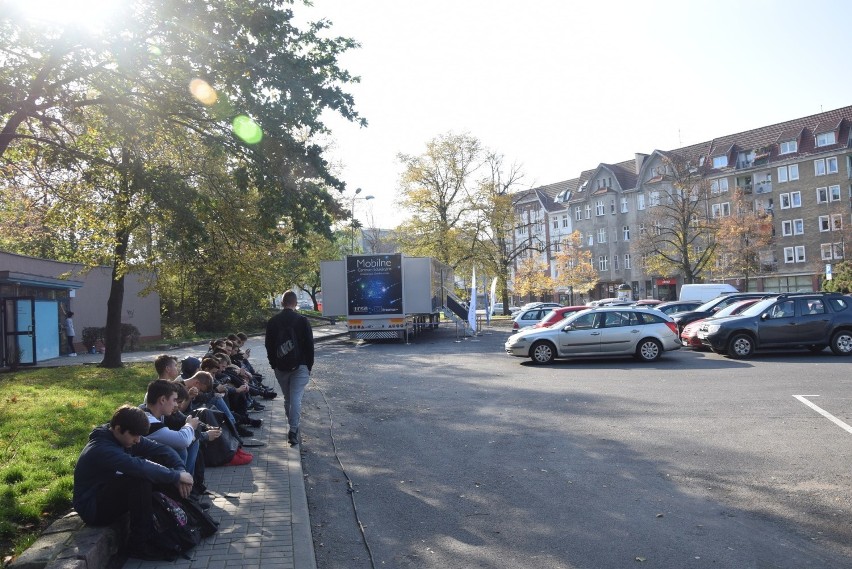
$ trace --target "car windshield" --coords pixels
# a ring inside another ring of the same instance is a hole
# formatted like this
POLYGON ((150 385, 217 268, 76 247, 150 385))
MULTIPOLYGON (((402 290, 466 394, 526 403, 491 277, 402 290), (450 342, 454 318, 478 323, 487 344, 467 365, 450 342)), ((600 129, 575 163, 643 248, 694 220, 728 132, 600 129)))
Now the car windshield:
POLYGON ((715 305, 719 303, 720 299, 721 298, 717 297, 701 305, 694 309, 694 311, 703 312, 710 311, 715 305))
POLYGON ((772 298, 764 299, 757 302, 739 314, 739 315, 744 316, 757 316, 773 304, 774 304, 778 297, 774 297, 772 298))
POLYGON ((739 310, 741 302, 746 302, 744 301, 740 301, 729 305, 721 309, 714 314, 714 317, 722 317, 731 315, 735 313, 735 311, 739 310))

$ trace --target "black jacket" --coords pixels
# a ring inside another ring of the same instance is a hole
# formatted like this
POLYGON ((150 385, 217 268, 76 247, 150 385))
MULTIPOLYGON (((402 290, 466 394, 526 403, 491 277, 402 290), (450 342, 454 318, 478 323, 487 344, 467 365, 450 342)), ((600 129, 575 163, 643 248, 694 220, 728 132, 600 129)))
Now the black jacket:
POLYGON ((275 370, 275 356, 277 349, 278 330, 283 327, 290 327, 294 329, 296 338, 299 344, 301 363, 311 370, 314 363, 314 347, 312 329, 307 318, 290 308, 286 308, 268 320, 266 330, 265 345, 270 366, 275 370))

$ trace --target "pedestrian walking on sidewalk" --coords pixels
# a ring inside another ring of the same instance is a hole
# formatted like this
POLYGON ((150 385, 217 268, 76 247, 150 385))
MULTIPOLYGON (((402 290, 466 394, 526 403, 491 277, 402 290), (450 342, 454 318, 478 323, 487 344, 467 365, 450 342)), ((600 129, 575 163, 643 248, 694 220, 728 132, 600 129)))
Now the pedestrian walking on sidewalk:
POLYGON ((296 311, 297 295, 292 291, 286 291, 282 299, 282 310, 268 321, 266 330, 265 343, 268 361, 281 387, 284 398, 285 410, 289 425, 288 442, 292 445, 299 444, 299 433, 302 397, 310 378, 309 374, 314 362, 314 348, 312 328, 307 318, 296 311))

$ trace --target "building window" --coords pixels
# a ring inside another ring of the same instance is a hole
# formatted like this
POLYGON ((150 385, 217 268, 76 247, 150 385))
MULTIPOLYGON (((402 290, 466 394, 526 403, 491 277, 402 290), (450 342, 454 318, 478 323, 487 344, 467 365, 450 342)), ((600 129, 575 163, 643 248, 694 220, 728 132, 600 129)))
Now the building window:
POLYGON ((803 219, 793 219, 793 231, 794 235, 800 235, 804 234, 804 224, 803 219))
POLYGON ((798 263, 805 262, 806 258, 805 255, 805 247, 803 246, 796 246, 795 248, 795 252, 796 262, 798 263))
POLYGON ((790 181, 798 180, 799 176, 798 165, 793 163, 792 165, 784 166, 778 168, 778 179, 779 183, 790 181))
POLYGON ((814 160, 814 172, 815 176, 821 176, 826 174, 826 166, 825 159, 814 160))
POLYGON ((624 269, 630 269, 631 267, 631 255, 629 254, 625 254, 624 257, 624 269))
POLYGON ((591 215, 591 206, 590 204, 586 204, 585 207, 585 219, 590 219, 591 215))
POLYGON ((612 198, 610 204, 610 210, 611 214, 615 214, 616 212, 616 203, 614 198, 612 198))
POLYGON ((801 207, 801 191, 795 191, 797 192, 785 193, 779 195, 781 205, 781 209, 788 209, 792 208, 801 207))
POLYGON ((613 268, 615 271, 619 271, 619 259, 618 255, 614 255, 613 260, 613 268))
POLYGON ((728 164, 728 157, 725 155, 713 157, 712 162, 714 169, 725 168, 728 164))
POLYGON ((604 201, 600 200, 596 202, 595 207, 596 216, 602 216, 605 214, 605 210, 604 201))
POLYGON ((821 147, 836 144, 836 138, 834 132, 829 132, 827 133, 816 134, 816 146, 821 147))
POLYGON ((828 202, 828 190, 825 186, 820 188, 816 188, 817 199, 817 203, 824 203, 828 202))
POLYGON ((606 255, 602 255, 604 256, 599 256, 599 271, 607 271, 608 269, 608 256, 606 255))
POLYGON ((820 244, 821 260, 832 260, 832 256, 833 248, 831 243, 824 244, 820 244))
POLYGON ((797 152, 797 143, 796 139, 791 141, 788 141, 780 143, 779 148, 779 154, 787 154, 797 152))
POLYGON ((659 192, 655 191, 649 193, 649 206, 651 207, 655 207, 660 205, 659 192))
POLYGON ((598 243, 606 243, 606 237, 607 233, 606 228, 600 228, 598 231, 598 243))
POLYGON ((575 219, 579 222, 582 218, 582 210, 580 206, 576 206, 575 211, 575 219))
POLYGON ((559 225, 559 223, 558 219, 554 219, 553 222, 553 229, 558 229, 559 225))
POLYGON ((795 261, 794 254, 794 248, 792 247, 785 247, 784 250, 784 255, 785 263, 792 263, 795 261))
POLYGON ((840 231, 843 229, 842 218, 842 214, 832 214, 831 217, 831 231, 840 231))
POLYGON ((622 197, 621 200, 621 213, 627 213, 628 211, 628 198, 626 197, 622 197))
POLYGON ((645 203, 644 194, 640 193, 641 194, 637 194, 637 207, 640 211, 645 209, 645 203))
POLYGON ((590 234, 587 234, 587 242, 588 246, 593 246, 594 244, 594 236, 592 233, 588 233, 590 234))
POLYGON ((712 204, 711 208, 712 216, 713 218, 724 217, 730 216, 730 203, 728 202, 717 204, 712 204))
POLYGON ((568 228, 569 226, 569 215, 565 213, 562 217, 562 227, 564 228, 568 228))
POLYGON ((792 234, 792 220, 786 220, 782 221, 782 236, 791 236, 792 234))
POLYGON ((805 246, 796 246, 794 247, 784 247, 784 255, 785 263, 801 263, 806 261, 805 253, 805 246))
POLYGON ((728 180, 727 178, 722 178, 711 181, 711 192, 713 193, 728 192, 729 189, 728 180))
POLYGON ((646 234, 646 230, 645 223, 640 223, 639 229, 639 233, 640 235, 644 235, 646 234))
POLYGON ((829 193, 830 201, 839 201, 841 196, 840 191, 840 185, 835 185, 833 186, 829 186, 829 193))
POLYGON ((623 226, 623 241, 629 241, 630 239, 630 230, 629 226, 623 226))
POLYGON ((835 259, 844 259, 844 245, 842 242, 833 243, 833 253, 835 259))
POLYGON ((826 169, 828 174, 836 174, 838 171, 838 162, 836 157, 826 158, 826 169))

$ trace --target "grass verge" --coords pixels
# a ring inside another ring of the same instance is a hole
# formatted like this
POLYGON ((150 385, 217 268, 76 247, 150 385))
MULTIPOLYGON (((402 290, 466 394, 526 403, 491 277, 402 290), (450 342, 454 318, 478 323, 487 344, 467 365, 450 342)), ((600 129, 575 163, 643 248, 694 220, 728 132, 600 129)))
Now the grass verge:
POLYGON ((70 509, 73 486, 73 470, 78 456, 93 428, 108 421, 117 407, 125 403, 138 404, 142 402, 148 382, 155 378, 153 366, 148 364, 127 364, 123 369, 106 369, 95 366, 74 366, 29 370, 0 374, 0 494, 0 557, 5 565, 11 556, 18 555, 32 543, 50 522, 70 509))

